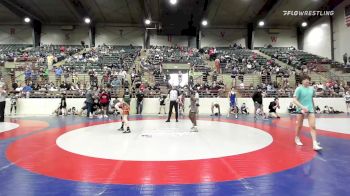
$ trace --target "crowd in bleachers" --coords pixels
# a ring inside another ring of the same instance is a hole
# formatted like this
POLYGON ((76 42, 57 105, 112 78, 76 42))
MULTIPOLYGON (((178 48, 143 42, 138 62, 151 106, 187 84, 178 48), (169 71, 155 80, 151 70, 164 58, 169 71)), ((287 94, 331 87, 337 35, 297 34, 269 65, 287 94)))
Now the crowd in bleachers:
POLYGON ((62 60, 66 57, 71 55, 77 52, 82 49, 82 46, 72 45, 67 45, 63 46, 59 45, 44 45, 36 47, 30 47, 30 45, 0 45, 0 58, 2 61, 15 62, 35 62, 41 64, 47 63, 52 64, 55 62, 58 62, 62 60))
POLYGON ((332 80, 328 80, 326 83, 322 84, 323 83, 317 83, 319 84, 314 83, 313 86, 316 91, 316 94, 321 97, 339 97, 344 96, 346 91, 349 87, 342 83, 337 81, 332 80))
POLYGON ((220 73, 224 73, 241 74, 243 75, 247 73, 259 73, 263 74, 265 72, 284 75, 285 74, 289 74, 288 71, 284 69, 273 60, 275 59, 267 59, 257 54, 250 50, 245 49, 223 48, 217 48, 216 58, 215 61, 216 71, 220 73))
POLYGON ((286 63, 291 66, 301 71, 306 74, 310 73, 311 72, 327 72, 329 69, 324 65, 327 64, 335 64, 335 62, 329 59, 325 58, 299 50, 297 50, 293 47, 278 47, 276 48, 259 48, 260 51, 274 58, 286 63))
POLYGON ((97 72, 103 72, 104 67, 111 68, 128 70, 132 66, 134 61, 139 54, 141 47, 129 46, 114 46, 102 45, 85 52, 72 55, 68 57, 66 62, 64 66, 71 69, 81 73, 87 72, 91 69, 93 69, 97 72))
MULTIPOLYGON (((313 82, 312 85, 315 90, 317 98, 318 97, 343 97, 349 88, 347 85, 337 81, 330 80, 324 83, 317 83, 313 82)), ((288 85, 288 83, 285 87, 281 87, 278 83, 274 82, 275 83, 268 83, 270 84, 262 83, 257 87, 262 89, 265 98, 266 97, 292 97, 294 93, 295 88, 288 85)), ((253 86, 247 87, 241 87, 241 85, 238 89, 242 97, 249 97, 254 93, 255 89, 253 86)))
POLYGON ((0 61, 13 61, 14 58, 23 54, 24 50, 29 47, 31 47, 31 45, 19 44, 3 44, 1 45, 0 46, 0 61))
POLYGON ((343 56, 343 64, 332 64, 332 68, 336 68, 343 71, 343 72, 350 73, 350 55, 349 57, 347 53, 344 53, 343 56))
MULTIPOLYGON (((141 90, 144 95, 150 97, 155 97, 167 92, 169 75, 163 72, 162 67, 164 63, 180 64, 189 64, 193 72, 200 72, 200 76, 189 75, 189 84, 179 89, 185 92, 191 89, 196 89, 202 97, 209 97, 226 96, 227 87, 232 84, 226 84, 222 78, 223 74, 230 75, 233 80, 239 79, 236 85, 242 97, 250 97, 256 87, 252 85, 247 86, 242 82, 245 74, 258 74, 262 77, 259 85, 267 97, 292 97, 294 86, 289 85, 289 76, 295 74, 293 66, 298 69, 307 64, 318 62, 329 63, 330 61, 312 55, 307 56, 302 51, 298 51, 293 48, 261 48, 260 51, 272 56, 272 59, 267 59, 251 50, 245 49, 240 46, 196 49, 185 47, 164 47, 154 46, 146 51, 147 58, 140 59, 140 69, 135 64, 135 59, 141 54, 141 47, 129 46, 112 46, 102 45, 94 48, 81 50, 82 46, 62 46, 46 45, 27 50, 19 49, 21 53, 39 58, 34 62, 25 64, 15 69, 23 71, 24 81, 16 81, 15 70, 9 71, 13 84, 13 90, 19 91, 22 96, 39 97, 58 97, 63 92, 69 97, 83 97, 88 88, 97 90, 106 89, 114 95, 121 96, 126 93, 135 96, 141 90), (61 57, 66 58, 62 66, 54 66, 51 70, 48 65, 55 62, 55 58, 61 57), (292 65, 290 69, 282 67, 276 62, 275 58, 292 65), (214 60, 214 69, 210 68, 206 60, 214 60), (276 74, 277 80, 272 83, 271 74, 276 74), (50 80, 49 75, 54 74, 55 80, 50 80), (150 74, 149 78, 145 78, 145 73, 150 74), (47 59, 51 55, 53 60, 47 59)), ((346 84, 337 83, 333 81, 323 84, 314 84, 319 96, 341 96, 347 88, 346 84)), ((10 48, 2 51, 11 51, 10 48)))

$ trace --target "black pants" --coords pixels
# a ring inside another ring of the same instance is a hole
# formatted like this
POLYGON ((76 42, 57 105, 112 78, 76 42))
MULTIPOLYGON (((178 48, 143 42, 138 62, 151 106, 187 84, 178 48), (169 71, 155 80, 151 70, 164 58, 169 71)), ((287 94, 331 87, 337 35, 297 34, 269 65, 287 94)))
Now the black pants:
POLYGON ((141 114, 143 109, 143 102, 137 102, 137 106, 136 111, 137 109, 137 114, 141 114))
POLYGON ((11 115, 14 108, 16 114, 17 110, 17 105, 15 104, 11 104, 10 111, 11 115))
POLYGON ((0 102, 0 122, 4 122, 4 117, 5 107, 5 103, 7 102, 4 101, 2 102, 0 102))
POLYGON ((87 109, 87 117, 91 116, 90 115, 90 112, 92 115, 93 111, 93 103, 86 103, 87 109))
POLYGON ((175 101, 170 101, 170 107, 168 116, 168 120, 170 120, 172 113, 173 107, 175 107, 175 116, 177 121, 178 119, 178 103, 175 101))

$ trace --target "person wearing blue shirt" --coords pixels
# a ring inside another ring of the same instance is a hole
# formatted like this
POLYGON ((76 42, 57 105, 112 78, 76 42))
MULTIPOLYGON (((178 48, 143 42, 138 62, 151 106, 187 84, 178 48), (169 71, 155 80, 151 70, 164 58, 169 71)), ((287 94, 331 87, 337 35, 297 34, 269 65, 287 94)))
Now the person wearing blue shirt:
POLYGON ((60 83, 61 83, 61 77, 63 73, 63 71, 61 67, 57 67, 55 70, 56 80, 56 85, 60 83))
POLYGON ((24 73, 25 77, 25 81, 27 82, 31 79, 32 75, 32 71, 31 70, 27 68, 24 73))
POLYGON ((32 92, 33 89, 32 88, 30 85, 27 85, 23 87, 22 91, 26 93, 27 92, 32 92))
POLYGON ((118 89, 121 85, 121 81, 117 78, 115 78, 111 83, 112 87, 116 90, 118 90, 118 89))

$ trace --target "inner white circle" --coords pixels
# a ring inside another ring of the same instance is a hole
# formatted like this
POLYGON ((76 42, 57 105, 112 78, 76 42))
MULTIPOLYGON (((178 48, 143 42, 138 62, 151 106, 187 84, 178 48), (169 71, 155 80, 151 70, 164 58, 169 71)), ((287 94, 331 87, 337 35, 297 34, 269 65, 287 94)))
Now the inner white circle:
MULTIPOLYGON (((317 118, 316 121, 316 129, 319 129, 331 132, 335 132, 339 133, 350 134, 350 122, 349 124, 350 119, 348 118, 317 118)), ((303 125, 307 127, 309 127, 308 120, 306 119, 304 119, 303 125)))
POLYGON ((15 123, 7 122, 0 122, 0 133, 3 132, 10 131, 17 128, 18 126, 19 128, 19 125, 15 123))
POLYGON ((91 157, 118 160, 145 161, 167 161, 192 160, 214 158, 236 155, 255 151, 263 148, 272 143, 273 139, 271 135, 261 130, 246 126, 223 122, 207 121, 198 120, 198 126, 199 132, 190 132, 191 124, 189 120, 181 120, 177 123, 175 122, 167 123, 162 120, 142 120, 140 121, 129 121, 132 134, 124 134, 117 130, 121 125, 121 123, 113 123, 97 125, 78 129, 68 132, 60 136, 56 141, 57 145, 63 149, 70 152, 91 157))

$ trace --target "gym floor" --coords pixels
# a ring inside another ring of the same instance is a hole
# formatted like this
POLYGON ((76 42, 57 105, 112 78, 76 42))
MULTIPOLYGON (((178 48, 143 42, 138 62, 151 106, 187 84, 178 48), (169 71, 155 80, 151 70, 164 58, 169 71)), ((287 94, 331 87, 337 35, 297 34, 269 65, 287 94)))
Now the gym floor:
POLYGON ((82 117, 21 117, 7 118, 5 123, 0 123, 0 195, 116 195, 217 195, 221 196, 230 195, 350 195, 350 191, 347 187, 350 182, 350 115, 322 115, 317 117, 318 139, 324 149, 318 153, 312 150, 307 121, 304 123, 302 140, 305 146, 295 146, 294 141, 295 116, 286 115, 279 119, 254 121, 252 116, 240 116, 236 118, 200 116, 198 122, 199 132, 190 132, 191 124, 188 118, 180 118, 177 124, 174 119, 169 123, 165 123, 165 117, 153 116, 130 116, 131 134, 124 134, 117 129, 122 125, 119 119, 90 119, 82 117))

